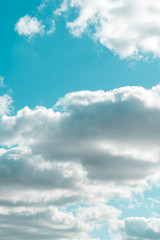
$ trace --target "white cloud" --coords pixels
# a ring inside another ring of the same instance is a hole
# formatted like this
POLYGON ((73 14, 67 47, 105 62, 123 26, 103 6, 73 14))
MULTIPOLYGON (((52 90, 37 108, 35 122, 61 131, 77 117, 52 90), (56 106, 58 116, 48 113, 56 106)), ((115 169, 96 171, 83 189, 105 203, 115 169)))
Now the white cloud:
POLYGON ((44 34, 44 29, 45 27, 40 20, 39 22, 38 19, 36 17, 32 17, 28 15, 25 16, 19 19, 15 26, 15 30, 19 35, 23 35, 28 37, 32 37, 37 34, 42 34, 40 35, 44 34))
POLYGON ((78 208, 77 213, 79 219, 88 223, 97 224, 97 223, 102 224, 102 222, 104 223, 116 220, 120 217, 121 213, 122 212, 116 209, 116 208, 112 206, 108 206, 104 204, 98 204, 94 206, 91 206, 93 205, 86 207, 82 207, 78 208))
POLYGON ((27 15, 19 19, 14 29, 21 35, 31 37, 37 34, 44 34, 44 30, 48 25, 48 20, 52 23, 50 28, 45 32, 48 34, 55 32, 55 21, 53 18, 65 14, 66 24, 70 31, 74 36, 79 37, 84 33, 86 33, 95 40, 98 40, 101 44, 120 56, 122 58, 126 58, 130 57, 141 58, 148 56, 156 57, 160 57, 160 51, 159 47, 160 39, 160 24, 159 20, 160 8, 160 4, 158 0, 153 1, 149 0, 148 1, 144 0, 139 1, 137 0, 100 0, 102 1, 94 0, 90 0, 86 1, 82 0, 63 0, 61 4, 57 3, 59 7, 55 9, 55 6, 48 0, 43 0, 36 10, 40 13, 45 9, 54 10, 54 17, 52 13, 48 14, 46 19, 43 20, 47 23, 44 25, 35 17, 27 15), (74 10, 76 14, 76 18, 70 17, 70 15, 74 10), (69 17, 66 19, 66 13, 69 17))
POLYGON ((45 25, 35 17, 27 15, 19 19, 19 20, 15 26, 15 30, 21 35, 31 37, 37 34, 44 34, 44 28, 48 26, 48 20, 53 24, 46 32, 47 34, 55 32, 55 23, 54 18, 60 16, 65 16, 66 24, 70 31, 74 36, 79 37, 84 33, 86 33, 95 40, 98 40, 101 44, 120 56, 122 58, 134 57, 139 59, 144 57, 145 58, 149 56, 156 57, 160 57, 160 51, 159 47, 160 39, 160 24, 159 20, 160 8, 160 4, 158 0, 153 1, 151 0, 140 0, 142 1, 134 0, 100 0, 102 1, 94 0, 64 0, 60 3, 54 4, 49 0, 42 0, 41 4, 38 6, 37 10, 40 14, 43 10, 47 9, 47 17, 45 20, 43 15, 42 17, 46 23, 45 25), (72 12, 76 12, 75 16, 74 18, 72 12), (55 9, 55 5, 60 7, 55 9), (53 16, 52 11, 54 11, 54 17, 53 16), (70 16, 67 19, 66 15, 70 16))
POLYGON ((100 41, 100 43, 111 50, 122 58, 133 56, 139 57, 143 55, 150 54, 157 57, 160 57, 160 50, 159 46, 160 40, 160 23, 159 19, 160 9, 160 4, 158 0, 153 1, 149 0, 148 1, 144 0, 139 1, 137 0, 120 0, 116 1, 112 0, 90 0, 86 1, 82 0, 64 0, 60 8, 55 11, 55 14, 60 15, 64 12, 68 12, 75 9, 78 10, 78 15, 76 19, 67 23, 67 25, 73 35, 77 36, 81 36, 84 32, 88 32, 90 36, 100 41))

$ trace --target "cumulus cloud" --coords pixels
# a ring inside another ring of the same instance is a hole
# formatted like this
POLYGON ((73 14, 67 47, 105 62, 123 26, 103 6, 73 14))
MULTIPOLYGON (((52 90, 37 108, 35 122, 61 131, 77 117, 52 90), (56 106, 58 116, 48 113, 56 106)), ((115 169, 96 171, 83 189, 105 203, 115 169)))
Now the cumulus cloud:
POLYGON ((89 178, 94 179, 114 182, 118 184, 125 182, 133 182, 144 178, 155 173, 155 169, 159 169, 159 138, 158 130, 160 110, 159 100, 159 86, 148 90, 138 87, 126 87, 107 92, 99 91, 95 92, 85 91, 68 94, 56 104, 55 108, 62 108, 63 112, 56 111, 40 107, 33 110, 25 108, 18 112, 17 115, 10 117, 3 117, 0 126, 1 139, 0 144, 9 146, 16 145, 25 145, 31 149, 33 154, 39 154, 46 160, 53 162, 72 162, 81 164, 84 169, 87 173, 89 178), (151 148, 149 152, 146 149, 151 148))
POLYGON ((0 134, 0 217, 0 235, 7 240, 14 231, 16 239, 21 239, 22 233, 18 227, 21 222, 22 229, 27 225, 26 239, 33 234, 32 239, 39 239, 40 228, 47 239, 71 239, 90 239, 89 234, 93 229, 107 223, 111 226, 112 232, 126 232, 123 224, 128 224, 127 220, 117 220, 122 212, 105 203, 114 198, 129 198, 132 202, 131 193, 144 190, 151 185, 160 183, 159 175, 160 167, 159 149, 160 141, 160 131, 159 127, 160 121, 160 86, 156 86, 151 89, 145 89, 141 87, 125 87, 106 92, 102 91, 84 91, 69 93, 61 99, 50 109, 39 106, 32 110, 27 107, 9 116, 9 107, 13 99, 6 95, 0 97, 0 101, 5 102, 4 107, 1 103, 0 134), (53 220, 57 211, 58 217, 62 216, 61 220, 53 220), (70 206, 75 206, 76 210, 72 211, 70 206), (124 228, 118 227, 119 221, 124 228), (118 226, 113 231, 113 226, 118 226))
POLYGON ((45 26, 43 25, 41 21, 39 21, 36 17, 32 17, 28 15, 25 16, 19 19, 15 26, 15 30, 19 35, 23 35, 28 37, 32 37, 37 34, 41 34, 42 35, 44 34, 44 30, 45 26))
POLYGON ((122 58, 125 58, 131 56, 142 57, 143 55, 150 54, 159 58, 160 54, 159 44, 160 42, 160 26, 159 19, 160 9, 160 5, 158 0, 154 1, 154 3, 150 0, 146 1, 144 0, 140 1, 136 0, 120 0, 116 1, 112 0, 104 0, 100 1, 96 0, 90 0, 86 1, 82 0, 64 0, 61 6, 55 12, 55 14, 60 15, 64 12, 76 9, 76 13, 78 16, 72 21, 68 21, 67 25, 71 32, 75 36, 81 36, 84 32, 88 32, 90 36, 98 40, 103 45, 111 50, 122 58))

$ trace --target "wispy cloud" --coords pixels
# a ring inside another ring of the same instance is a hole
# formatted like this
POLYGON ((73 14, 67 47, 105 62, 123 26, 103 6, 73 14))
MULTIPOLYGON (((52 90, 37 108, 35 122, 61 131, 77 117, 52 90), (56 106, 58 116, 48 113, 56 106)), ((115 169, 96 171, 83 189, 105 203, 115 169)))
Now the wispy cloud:
POLYGON ((4 87, 5 86, 4 83, 4 77, 0 75, 0 87, 4 87))
POLYGON ((47 30, 47 34, 52 34, 55 30, 56 29, 55 20, 51 20, 50 25, 50 27, 48 31, 47 30))
POLYGON ((5 94, 6 95, 0 96, 0 116, 3 116, 5 114, 9 114, 10 112, 11 105, 13 101, 11 97, 9 95, 5 94))

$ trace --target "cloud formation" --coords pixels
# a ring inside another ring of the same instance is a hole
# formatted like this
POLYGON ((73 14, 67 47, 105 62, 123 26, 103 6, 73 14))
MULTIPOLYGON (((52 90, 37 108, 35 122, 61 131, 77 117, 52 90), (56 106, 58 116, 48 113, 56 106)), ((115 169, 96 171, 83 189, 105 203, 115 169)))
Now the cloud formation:
POLYGON ((65 240, 70 239, 77 240, 77 239, 81 240, 86 239, 91 240, 95 240, 87 238, 87 233, 91 228, 88 224, 81 221, 77 219, 71 213, 67 213, 64 211, 56 209, 58 208, 51 207, 47 209, 40 209, 32 208, 28 209, 24 208, 19 208, 12 210, 5 209, 1 210, 0 219, 0 235, 3 239, 7 240, 11 238, 19 240, 23 238, 24 240, 29 238, 32 239, 44 239, 49 240, 53 239, 65 240))
POLYGON ((148 90, 138 87, 126 87, 107 92, 99 91, 95 92, 85 91, 68 94, 56 104, 55 108, 61 108, 63 111, 48 109, 41 107, 31 110, 27 107, 18 112, 16 116, 2 118, 0 125, 0 129, 1 137, 0 144, 5 144, 10 147, 14 145, 25 145, 31 149, 33 154, 39 154, 46 160, 53 162, 72 162, 81 164, 88 173, 88 177, 100 180, 114 181, 116 183, 140 180, 153 173, 159 167, 159 148, 158 121, 160 113, 159 98, 159 86, 148 90), (154 147, 152 151, 146 153, 146 147, 154 147), (116 167, 114 166, 118 166, 118 172, 116 167))
POLYGON ((160 122, 160 85, 148 90, 141 87, 125 87, 106 92, 102 91, 84 91, 69 93, 57 102, 52 109, 38 106, 32 110, 26 107, 14 114, 9 114, 9 107, 12 101, 8 95, 0 96, 6 104, 1 110, 0 125, 0 200, 0 233, 3 238, 8 240, 14 231, 17 240, 21 239, 22 233, 18 227, 21 222, 22 229, 27 225, 25 236, 34 239, 40 239, 40 229, 43 229, 43 239, 60 239, 64 240, 71 239, 87 239, 93 240, 90 236, 90 232, 96 228, 108 224, 111 234, 126 234, 126 239, 133 238, 129 232, 128 220, 119 220, 121 212, 113 206, 106 206, 107 202, 115 198, 128 198, 131 202, 133 192, 141 192, 150 186, 160 184, 159 172, 160 168, 159 148, 160 140, 159 126, 160 122))
POLYGON ((68 21, 67 25, 73 35, 77 36, 81 36, 84 32, 88 32, 90 36, 98 40, 103 45, 111 50, 122 58, 133 56, 139 57, 150 54, 159 58, 160 54, 159 46, 160 40, 160 26, 159 19, 160 9, 160 5, 158 0, 154 1, 154 3, 150 0, 146 1, 144 0, 140 1, 136 0, 120 0, 116 1, 112 0, 102 0, 104 1, 92 0, 87 1, 81 0, 64 0, 61 6, 55 13, 59 15, 63 12, 67 12, 74 9, 78 10, 78 16, 72 21, 68 21))
POLYGON ((32 17, 28 15, 25 16, 19 19, 15 26, 15 30, 19 35, 23 35, 28 37, 30 38, 37 34, 43 35, 44 34, 44 30, 45 26, 43 25, 41 21, 39 21, 36 17, 32 17))
POLYGON ((31 17, 27 15, 19 19, 19 20, 15 26, 15 30, 21 35, 31 37, 37 34, 44 34, 44 29, 48 24, 48 19, 51 26, 46 32, 47 34, 55 32, 55 18, 58 25, 58 20, 57 16, 65 18, 67 26, 72 34, 76 37, 80 37, 85 33, 95 40, 99 41, 104 46, 111 50, 121 58, 133 57, 138 59, 145 58, 149 56, 156 57, 160 57, 159 42, 160 44, 160 25, 159 21, 160 5, 158 0, 153 1, 149 0, 148 1, 142 0, 143 1, 133 0, 120 0, 116 1, 112 0, 104 0, 100 1, 96 0, 90 0, 86 1, 82 0, 64 0, 60 3, 54 3, 49 0, 43 0, 37 8, 38 13, 41 14, 45 9, 49 9, 50 15, 47 11, 47 16, 46 20, 42 14, 45 25, 35 17, 31 17), (74 16, 73 18, 73 12, 75 13, 74 16))

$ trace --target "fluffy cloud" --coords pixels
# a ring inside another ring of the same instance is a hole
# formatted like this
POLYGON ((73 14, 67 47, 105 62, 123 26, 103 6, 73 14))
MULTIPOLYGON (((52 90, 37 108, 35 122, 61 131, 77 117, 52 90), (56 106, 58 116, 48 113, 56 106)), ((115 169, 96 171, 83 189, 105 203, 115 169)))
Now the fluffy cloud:
POLYGON ((98 222, 101 224, 102 224, 102 222, 112 221, 117 220, 117 218, 121 215, 121 211, 117 210, 115 207, 109 206, 102 204, 97 204, 96 206, 82 207, 79 208, 77 212, 78 217, 83 221, 94 224, 98 222))
POLYGON ((143 190, 151 184, 159 184, 160 158, 159 150, 160 140, 160 85, 148 90, 141 87, 124 87, 107 92, 101 91, 92 92, 88 91, 73 92, 68 94, 57 102, 51 110, 44 107, 37 107, 32 110, 26 107, 13 115, 7 115, 12 100, 8 95, 1 96, 0 100, 5 98, 5 108, 1 103, 0 132, 0 206, 0 236, 8 240, 14 231, 16 239, 21 239, 23 228, 27 225, 24 239, 33 235, 32 239, 40 238, 40 229, 43 229, 43 238, 48 239, 73 239, 91 239, 88 232, 108 222, 113 234, 117 231, 121 234, 125 232, 126 239, 132 238, 127 231, 127 220, 118 220, 121 212, 111 206, 107 206, 106 202, 115 197, 128 198, 132 201, 131 193, 143 190), (61 218, 54 220, 55 215, 61 218), (17 227, 21 223, 21 230, 17 227))
MULTIPOLYGON (((83 33, 86 33, 95 40, 98 40, 101 44, 120 56, 122 58, 134 57, 137 58, 142 58, 147 56, 160 57, 160 51, 159 47, 160 41, 160 24, 159 19, 160 9, 160 5, 158 0, 153 1, 149 0, 148 1, 142 0, 141 1, 135 0, 100 0, 102 1, 94 0, 63 0, 61 4, 59 2, 53 5, 53 3, 49 0, 42 0, 41 4, 37 8, 39 15, 44 10, 49 8, 46 13, 47 14, 47 18, 42 17, 48 29, 45 33, 53 33, 55 30, 55 22, 54 18, 58 20, 57 16, 62 16, 64 12, 67 26, 72 34, 77 37, 81 37, 83 33), (69 14, 75 12, 75 19, 72 14, 69 14), (53 17, 52 11, 54 11, 54 15, 53 17), (48 27, 48 19, 50 23, 48 27), (57 8, 54 6, 60 6, 57 8), (66 18, 67 14, 69 18, 66 18)), ((37 18, 27 15, 19 19, 14 29, 21 35, 31 37, 36 34, 43 34, 45 26, 37 18)))
POLYGON ((15 30, 19 35, 23 35, 28 37, 32 37, 37 34, 41 34, 41 36, 44 32, 44 30, 45 26, 40 22, 42 21, 37 21, 39 20, 35 17, 32 17, 28 15, 25 16, 19 19, 15 26, 15 30))
POLYGON ((151 54, 159 58, 160 54, 159 44, 160 42, 160 24, 159 20, 160 8, 160 4, 158 0, 153 1, 149 0, 148 1, 142 0, 141 1, 135 0, 120 0, 116 1, 112 0, 104 0, 100 1, 96 0, 64 0, 60 8, 55 11, 56 14, 59 15, 63 12, 67 12, 71 9, 76 9, 76 14, 78 9, 78 15, 76 19, 66 23, 73 35, 77 36, 81 36, 83 32, 88 32, 92 37, 99 40, 101 44, 113 51, 114 53, 118 54, 121 58, 125 58, 131 56, 137 56, 139 57, 143 55, 151 54))

